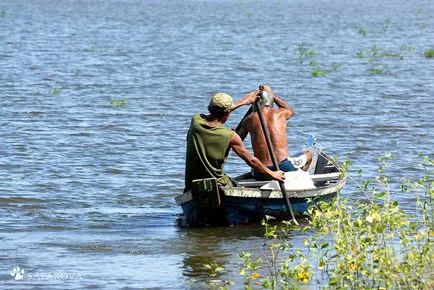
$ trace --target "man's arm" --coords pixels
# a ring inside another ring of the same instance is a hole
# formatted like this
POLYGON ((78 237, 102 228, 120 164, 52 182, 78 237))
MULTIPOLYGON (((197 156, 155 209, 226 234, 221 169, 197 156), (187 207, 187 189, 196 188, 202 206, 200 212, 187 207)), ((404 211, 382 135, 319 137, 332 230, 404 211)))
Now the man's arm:
POLYGON ((237 109, 242 106, 247 105, 254 103, 257 98, 259 98, 258 93, 260 92, 258 91, 252 91, 246 95, 241 99, 238 101, 237 102, 231 110, 231 112, 237 109))
POLYGON ((262 89, 273 95, 274 103, 276 103, 276 105, 286 113, 286 118, 288 119, 292 117, 295 113, 295 110, 290 106, 281 98, 275 94, 274 93, 269 85, 261 85, 262 89))
POLYGON ((285 111, 287 120, 288 119, 291 118, 295 113, 294 109, 286 103, 283 99, 276 95, 274 95, 274 101, 279 108, 285 111))
POLYGON ((279 170, 277 171, 273 171, 268 168, 257 158, 250 153, 245 147, 239 135, 235 133, 230 141, 229 145, 236 154, 246 162, 249 166, 253 168, 257 171, 270 176, 274 179, 280 181, 284 182, 284 172, 279 170))

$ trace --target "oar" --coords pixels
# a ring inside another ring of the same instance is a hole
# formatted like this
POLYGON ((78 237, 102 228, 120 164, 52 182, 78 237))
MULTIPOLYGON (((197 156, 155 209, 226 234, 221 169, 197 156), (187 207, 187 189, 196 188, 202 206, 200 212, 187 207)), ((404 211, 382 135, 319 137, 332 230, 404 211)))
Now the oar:
MULTIPOLYGON (((257 110, 261 125, 267 144, 272 161, 276 171, 277 170, 279 169, 278 163, 275 156, 270 137, 269 131, 264 118, 261 108, 260 103, 260 99, 257 99, 254 104, 256 109, 257 110)), ((298 223, 295 218, 285 187, 284 182, 280 181, 279 182, 280 188, 282 193, 288 210, 293 221, 297 226, 299 224, 298 223)))
POLYGON ((246 118, 252 113, 253 109, 253 105, 252 105, 245 114, 242 118, 235 130, 236 133, 238 133, 241 128, 242 124, 245 119, 246 118))

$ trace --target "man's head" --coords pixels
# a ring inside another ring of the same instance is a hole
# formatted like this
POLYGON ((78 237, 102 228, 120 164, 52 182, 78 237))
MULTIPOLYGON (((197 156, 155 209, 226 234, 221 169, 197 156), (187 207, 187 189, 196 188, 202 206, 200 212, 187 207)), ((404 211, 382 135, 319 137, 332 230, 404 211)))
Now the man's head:
MULTIPOLYGON (((261 85, 260 87, 259 85, 260 93, 260 97, 261 95, 260 101, 259 103, 261 107, 271 107, 272 109, 274 102, 274 94, 270 87, 267 85, 261 85)), ((254 110, 256 110, 255 107, 254 110)))
POLYGON ((225 93, 216 93, 212 97, 208 106, 208 109, 212 116, 217 117, 222 117, 229 114, 234 106, 233 100, 231 96, 225 93))
POLYGON ((264 91, 261 91, 261 95, 260 102, 261 107, 273 107, 274 99, 274 95, 273 93, 266 90, 262 90, 264 91))

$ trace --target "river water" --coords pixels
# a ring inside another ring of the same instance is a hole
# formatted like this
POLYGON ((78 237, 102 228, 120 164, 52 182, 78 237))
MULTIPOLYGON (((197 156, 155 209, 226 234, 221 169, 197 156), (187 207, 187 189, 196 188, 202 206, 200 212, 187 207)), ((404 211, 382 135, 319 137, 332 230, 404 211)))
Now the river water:
MULTIPOLYGON (((267 83, 297 111, 288 130, 290 152, 302 150, 307 133, 315 135, 318 146, 341 160, 350 159, 352 177, 340 194, 353 201, 362 198, 355 184, 357 170, 361 168, 364 178, 377 176, 377 158, 388 151, 397 156, 389 171, 392 188, 398 188, 401 177, 420 176, 418 152, 433 157, 434 61, 423 56, 425 50, 434 48, 434 2, 430 0, 372 0, 214 1, 64 0, 0 0, 0 288, 15 289, 33 288, 48 289, 94 288, 201 289, 208 277, 201 265, 213 262, 224 265, 228 270, 222 279, 239 281, 237 253, 243 250, 262 251, 263 231, 259 225, 226 228, 185 229, 178 226, 181 210, 173 200, 183 189, 185 138, 191 116, 197 112, 205 112, 211 94, 223 90, 238 99, 261 84, 267 83), (17 281, 9 274, 16 265, 24 269, 23 279, 17 281), (326 76, 312 77, 314 70, 326 76)), ((232 176, 246 172, 248 167, 231 153, 225 170, 232 176)), ((415 200, 413 195, 396 194, 396 198, 408 213, 414 212, 415 200)), ((228 126, 235 127, 247 108, 232 113, 228 126)), ((304 235, 296 234, 291 238, 294 247, 302 247, 304 235)))

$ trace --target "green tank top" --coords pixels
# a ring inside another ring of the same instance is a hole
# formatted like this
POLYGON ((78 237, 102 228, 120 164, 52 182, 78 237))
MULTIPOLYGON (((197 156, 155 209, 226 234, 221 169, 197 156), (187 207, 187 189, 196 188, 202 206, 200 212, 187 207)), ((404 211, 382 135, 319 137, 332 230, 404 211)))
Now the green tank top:
POLYGON ((185 169, 185 187, 184 192, 190 190, 192 185, 192 181, 196 179, 210 178, 215 177, 222 186, 231 186, 232 184, 229 177, 224 172, 224 165, 230 149, 229 144, 233 136, 234 132, 230 129, 222 125, 218 125, 214 127, 209 126, 204 118, 199 114, 195 114, 192 118, 187 137, 186 164, 185 169))

